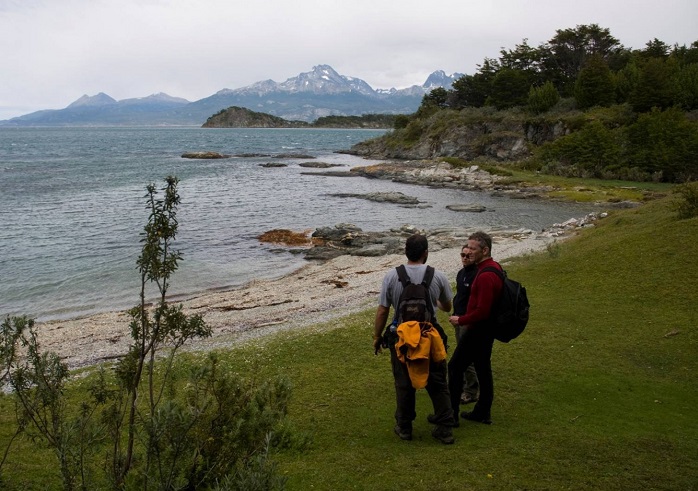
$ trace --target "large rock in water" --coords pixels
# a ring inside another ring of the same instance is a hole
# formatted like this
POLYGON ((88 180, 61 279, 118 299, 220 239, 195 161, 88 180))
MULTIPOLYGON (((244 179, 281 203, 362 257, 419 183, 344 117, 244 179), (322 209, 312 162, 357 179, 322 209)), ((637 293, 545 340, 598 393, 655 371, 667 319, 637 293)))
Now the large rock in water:
POLYGON ((204 151, 200 152, 186 152, 180 157, 191 159, 215 159, 230 158, 232 155, 221 154, 217 152, 209 151, 204 151))
POLYGON ((461 212, 482 212, 486 211, 486 207, 484 205, 472 204, 455 204, 451 205, 447 205, 446 208, 452 211, 461 212))

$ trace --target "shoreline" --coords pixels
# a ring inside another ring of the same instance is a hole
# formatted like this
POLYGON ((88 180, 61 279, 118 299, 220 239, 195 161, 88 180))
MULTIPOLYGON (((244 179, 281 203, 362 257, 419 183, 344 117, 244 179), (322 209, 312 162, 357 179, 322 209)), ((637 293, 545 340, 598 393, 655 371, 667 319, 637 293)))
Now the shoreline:
MULTIPOLYGON (((389 269, 405 262, 404 254, 391 254, 377 257, 361 257, 345 255, 319 263, 310 263, 291 273, 276 279, 254 280, 238 288, 222 291, 209 291, 171 303, 181 304, 186 315, 200 314, 213 331, 210 338, 190 340, 183 348, 188 351, 205 351, 233 346, 251 339, 284 331, 306 329, 370 308, 376 308, 382 278, 389 269)), ((37 322, 35 326, 42 351, 56 353, 71 370, 113 361, 126 354, 131 343, 129 327, 130 319, 126 311, 112 311, 71 319, 37 322)), ((510 258, 544 250, 548 244, 562 238, 543 234, 515 235, 511 233, 491 232, 493 239, 493 258, 503 263, 510 258)), ((431 239, 428 264, 442 271, 453 282, 460 265, 461 238, 456 247, 433 246, 431 239)))

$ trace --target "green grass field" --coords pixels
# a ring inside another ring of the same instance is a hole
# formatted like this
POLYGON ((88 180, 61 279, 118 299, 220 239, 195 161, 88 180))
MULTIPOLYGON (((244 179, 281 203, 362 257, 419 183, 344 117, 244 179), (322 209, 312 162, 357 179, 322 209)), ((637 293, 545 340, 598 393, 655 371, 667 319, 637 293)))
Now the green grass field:
MULTIPOLYGON (((307 449, 282 449, 274 456, 290 490, 566 490, 698 490, 698 313, 698 244, 698 218, 678 221, 669 197, 632 210, 618 210, 578 236, 539 254, 519 258, 505 265, 510 275, 526 285, 532 305, 531 322, 522 336, 508 344, 496 343, 493 355, 495 394, 491 426, 462 421, 454 445, 444 446, 432 438, 426 416, 432 411, 426 391, 419 391, 413 442, 403 442, 393 432, 394 393, 388 353, 374 356, 371 345, 373 310, 304 332, 280 334, 222 353, 232 370, 262 376, 286 375, 294 386, 289 420, 298 433, 313 436, 307 449)), ((23 489, 56 489, 40 474, 37 450, 25 441, 7 461, 5 471, 9 482, 24 483, 23 489)), ((0 443, 4 443, 12 417, 12 405, 5 396, 0 402, 0 443)))

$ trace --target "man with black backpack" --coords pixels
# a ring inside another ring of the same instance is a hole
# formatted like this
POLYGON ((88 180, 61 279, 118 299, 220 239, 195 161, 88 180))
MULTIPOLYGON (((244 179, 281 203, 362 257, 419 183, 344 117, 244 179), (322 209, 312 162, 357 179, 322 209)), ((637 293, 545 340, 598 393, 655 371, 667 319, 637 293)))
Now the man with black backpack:
POLYGON ((491 424, 491 408, 493 400, 493 380, 491 366, 491 357, 495 334, 490 318, 493 306, 500 296, 503 288, 503 275, 501 266, 491 258, 492 238, 484 232, 476 232, 468 238, 467 252, 477 265, 477 274, 471 286, 470 296, 465 314, 460 316, 454 315, 449 318, 450 323, 462 332, 461 336, 448 364, 448 374, 451 403, 457 422, 464 370, 470 363, 474 364, 480 387, 480 397, 472 411, 460 413, 461 418, 486 424, 491 424))
MULTIPOLYGON (((412 423, 416 417, 415 405, 416 401, 416 391, 411 380, 407 364, 400 361, 396 347, 398 340, 398 326, 417 321, 424 331, 436 328, 445 346, 447 337, 436 319, 436 308, 450 312, 452 293, 449 281, 445 275, 426 264, 428 253, 428 242, 426 237, 416 234, 407 239, 405 249, 407 264, 390 270, 384 277, 374 327, 374 351, 377 355, 383 346, 390 349, 392 370, 395 383, 397 409, 395 413, 396 424, 394 431, 403 440, 412 440, 412 423), (394 310, 393 322, 383 335, 388 320, 391 306, 394 310)), ((434 414, 429 421, 436 425, 432 432, 432 436, 441 442, 447 444, 453 443, 452 427, 455 421, 448 390, 447 373, 448 369, 446 360, 436 361, 429 359, 426 389, 434 407, 434 414)))

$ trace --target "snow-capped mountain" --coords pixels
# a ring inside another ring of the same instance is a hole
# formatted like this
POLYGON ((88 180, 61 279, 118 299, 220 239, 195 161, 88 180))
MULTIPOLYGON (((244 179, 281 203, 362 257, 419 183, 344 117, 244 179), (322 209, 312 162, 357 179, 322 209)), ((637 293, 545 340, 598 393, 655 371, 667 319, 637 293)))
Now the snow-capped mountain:
POLYGON ((84 95, 69 105, 67 108, 90 107, 94 107, 107 105, 111 104, 115 104, 118 102, 116 100, 104 93, 101 92, 94 96, 84 95))
POLYGON ((312 121, 322 116, 337 115, 388 114, 408 114, 416 111, 424 95, 436 87, 450 88, 452 83, 460 74, 448 75, 441 70, 433 72, 422 86, 415 85, 404 89, 374 89, 364 80, 339 74, 330 65, 318 65, 308 72, 304 72, 281 83, 270 80, 265 80, 237 89, 223 89, 208 97, 194 102, 160 93, 140 98, 128 99, 117 101, 103 92, 93 96, 84 95, 62 110, 44 110, 0 122, 3 126, 61 125, 201 125, 212 115, 231 106, 237 106, 291 120, 312 121))
POLYGON ((455 73, 451 75, 447 75, 443 70, 438 70, 429 75, 426 81, 422 86, 425 90, 429 91, 435 89, 433 88, 442 87, 447 89, 451 88, 454 81, 463 76, 463 74, 459 73, 455 73))

